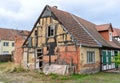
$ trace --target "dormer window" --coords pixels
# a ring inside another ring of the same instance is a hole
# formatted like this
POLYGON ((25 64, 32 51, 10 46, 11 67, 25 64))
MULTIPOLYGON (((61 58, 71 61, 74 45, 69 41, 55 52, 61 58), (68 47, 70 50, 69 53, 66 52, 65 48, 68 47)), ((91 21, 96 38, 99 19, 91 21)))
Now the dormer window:
POLYGON ((55 33, 55 25, 49 25, 47 29, 47 37, 54 37, 55 33))
POLYGON ((112 41, 112 32, 109 32, 109 40, 112 41))

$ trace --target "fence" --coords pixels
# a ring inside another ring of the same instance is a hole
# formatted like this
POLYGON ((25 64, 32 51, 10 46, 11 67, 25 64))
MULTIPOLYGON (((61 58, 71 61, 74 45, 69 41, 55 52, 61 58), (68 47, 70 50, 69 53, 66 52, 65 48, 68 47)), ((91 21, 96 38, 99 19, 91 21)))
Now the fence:
POLYGON ((5 62, 12 61, 12 55, 8 54, 4 55, 0 55, 0 62, 5 62))

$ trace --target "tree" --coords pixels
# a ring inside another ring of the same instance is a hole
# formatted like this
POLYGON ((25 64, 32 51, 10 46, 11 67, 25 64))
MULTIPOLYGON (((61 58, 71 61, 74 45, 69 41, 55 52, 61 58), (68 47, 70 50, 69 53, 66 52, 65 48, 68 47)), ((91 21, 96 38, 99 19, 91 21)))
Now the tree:
MULTIPOLYGON (((117 55, 113 57, 112 62, 115 63, 116 66, 120 65, 120 54, 117 54, 117 55)), ((116 68, 118 68, 117 66, 116 68)))

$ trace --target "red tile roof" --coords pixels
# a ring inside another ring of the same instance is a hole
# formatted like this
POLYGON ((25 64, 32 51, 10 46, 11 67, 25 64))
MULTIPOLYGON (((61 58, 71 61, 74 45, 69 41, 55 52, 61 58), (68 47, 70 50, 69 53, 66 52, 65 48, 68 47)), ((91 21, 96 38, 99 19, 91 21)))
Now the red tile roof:
POLYGON ((109 30, 109 29, 111 25, 112 24, 103 24, 101 25, 97 25, 96 27, 97 31, 104 31, 109 30))
POLYGON ((113 31, 113 36, 119 36, 120 38, 120 29, 116 28, 114 28, 113 31))
POLYGON ((28 31, 18 30, 12 29, 0 28, 0 40, 9 40, 14 41, 15 40, 15 36, 28 35, 28 31), (23 34, 23 32, 24 32, 24 33, 23 34))
POLYGON ((62 24, 66 27, 64 28, 68 28, 66 29, 78 40, 80 44, 88 46, 99 46, 99 47, 101 46, 99 45, 110 46, 101 35, 100 35, 95 27, 96 27, 96 25, 81 18, 74 15, 73 16, 72 18, 71 14, 61 10, 59 10, 53 7, 50 7, 51 10, 62 24), (75 21, 77 20, 78 22, 75 21), (78 24, 80 23, 81 25, 78 24), (73 19, 74 18, 76 19, 73 19))
MULTIPOLYGON (((103 29, 104 31, 105 30, 109 29, 109 26, 111 26, 110 24, 104 25, 100 25, 98 26, 90 22, 83 19, 72 14, 58 9, 54 7, 46 6, 38 19, 34 25, 34 27, 31 32, 33 31, 36 26, 36 25, 39 21, 39 20, 42 16, 42 15, 46 8, 50 10, 52 14, 53 17, 55 17, 54 19, 58 20, 60 24, 62 24, 64 27, 72 36, 77 42, 78 43, 85 46, 96 47, 102 47, 102 46, 106 47, 115 48, 120 48, 116 46, 114 42, 110 43, 112 42, 108 42, 100 35, 101 34, 97 31, 101 29, 102 31, 102 29, 99 27, 103 27, 103 28, 105 27, 105 29, 103 29), (98 27, 98 29, 95 28, 98 27)), ((24 45, 28 38, 27 38, 23 45, 24 45)), ((28 37, 29 37, 31 33, 30 33, 28 37)))
POLYGON ((76 40, 78 40, 79 43, 83 45, 90 46, 96 46, 100 47, 100 45, 107 47, 116 48, 120 48, 120 47, 115 44, 114 42, 107 41, 100 35, 98 31, 107 30, 110 28, 111 28, 111 24, 96 25, 79 17, 76 16, 64 11, 58 9, 54 7, 49 7, 50 9, 56 17, 59 22, 64 25, 67 30, 74 36, 76 40), (97 26, 97 30, 96 28, 97 26))
POLYGON ((58 21, 59 19, 60 24, 61 22, 63 26, 64 24, 64 26, 68 31, 79 43, 80 44, 90 46, 98 46, 99 48, 99 45, 93 37, 88 34, 90 33, 86 30, 85 29, 83 25, 84 24, 79 24, 82 23, 86 24, 86 26, 91 26, 91 27, 95 26, 95 25, 89 22, 77 17, 78 16, 76 16, 64 11, 56 9, 55 7, 49 7, 50 9, 57 18, 58 21))

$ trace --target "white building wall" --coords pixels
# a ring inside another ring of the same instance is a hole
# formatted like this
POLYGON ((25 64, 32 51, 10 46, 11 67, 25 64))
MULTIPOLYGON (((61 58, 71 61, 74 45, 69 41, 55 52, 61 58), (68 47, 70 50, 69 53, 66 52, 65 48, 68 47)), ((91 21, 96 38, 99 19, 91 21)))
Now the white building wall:
POLYGON ((2 54, 2 43, 0 39, 0 54, 2 54))

